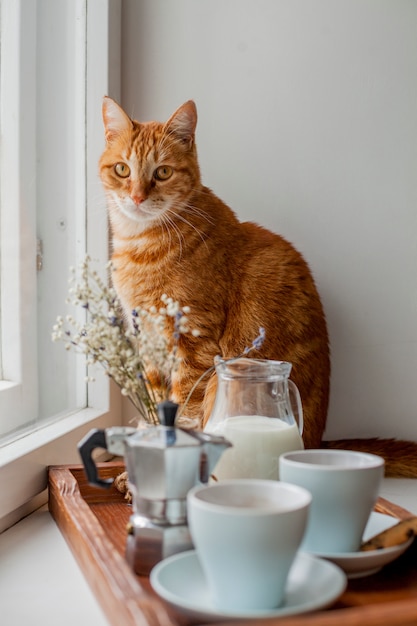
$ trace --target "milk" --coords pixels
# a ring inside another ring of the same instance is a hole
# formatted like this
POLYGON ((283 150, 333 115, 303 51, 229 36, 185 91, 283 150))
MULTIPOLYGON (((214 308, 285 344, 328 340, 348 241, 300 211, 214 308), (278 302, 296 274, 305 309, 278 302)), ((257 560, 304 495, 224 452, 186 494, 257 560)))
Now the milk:
POLYGON ((227 418, 210 431, 214 434, 222 435, 234 445, 223 453, 212 474, 219 480, 229 478, 252 478, 279 479, 278 460, 280 455, 285 452, 304 448, 297 424, 290 425, 279 419, 253 415, 254 416, 239 416, 227 418))

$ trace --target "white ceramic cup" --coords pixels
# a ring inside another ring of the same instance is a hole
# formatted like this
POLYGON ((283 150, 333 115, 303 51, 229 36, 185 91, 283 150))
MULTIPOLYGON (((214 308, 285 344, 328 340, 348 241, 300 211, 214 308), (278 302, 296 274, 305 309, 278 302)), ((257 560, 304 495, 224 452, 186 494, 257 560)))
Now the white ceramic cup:
POLYGON ((283 601, 287 577, 305 531, 311 496, 307 491, 299 487, 276 481, 259 479, 229 479, 215 484, 195 486, 187 495, 187 512, 190 531, 215 607, 225 611, 272 609, 278 607, 283 601))
POLYGON ((317 450, 296 451, 283 454, 279 460, 281 480, 303 487, 311 493, 313 498, 310 510, 308 526, 300 549, 315 553, 326 554, 339 552, 353 552, 359 549, 366 524, 377 499, 384 472, 384 460, 377 455, 345 450, 317 450))

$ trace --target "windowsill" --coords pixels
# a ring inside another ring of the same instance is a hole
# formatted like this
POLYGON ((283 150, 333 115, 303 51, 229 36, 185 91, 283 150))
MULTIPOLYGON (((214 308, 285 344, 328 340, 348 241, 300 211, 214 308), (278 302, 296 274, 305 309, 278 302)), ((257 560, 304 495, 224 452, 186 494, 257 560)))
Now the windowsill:
MULTIPOLYGON (((0 535, 0 599, 2 619, 2 626, 14 626, 26 623, 45 626, 75 626, 110 626, 58 528, 49 513, 47 507, 43 507, 0 535)), ((417 515, 417 479, 385 479, 380 495, 417 515)))
POLYGON ((0 535, 0 590, 1 620, 2 626, 15 626, 19 624, 31 624, 35 626, 92 626, 110 626, 52 517, 51 517, 45 505, 0 535))

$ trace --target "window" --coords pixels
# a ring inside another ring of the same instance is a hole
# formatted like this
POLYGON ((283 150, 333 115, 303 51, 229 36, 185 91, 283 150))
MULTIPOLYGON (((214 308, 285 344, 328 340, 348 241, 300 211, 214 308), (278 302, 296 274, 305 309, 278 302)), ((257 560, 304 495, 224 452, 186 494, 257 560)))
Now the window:
POLYGON ((31 107, 23 116, 22 106, 24 102, 33 102, 35 47, 33 20, 35 3, 20 15, 19 3, 1 0, 1 84, 0 89, 1 107, 0 112, 1 134, 1 194, 0 198, 1 226, 1 305, 2 387, 0 397, 0 432, 4 434, 32 419, 31 407, 36 407, 36 391, 33 375, 35 371, 36 347, 33 334, 26 320, 34 320, 36 296, 32 288, 34 263, 28 263, 35 252, 33 245, 35 240, 33 220, 35 213, 34 195, 29 187, 35 180, 36 153, 33 140, 35 124, 35 107, 31 107), (21 49, 20 41, 25 41, 25 49, 21 49), (21 79, 21 75, 29 78, 26 82, 21 79), (26 307, 24 315, 23 299, 26 307))
POLYGON ((97 175, 97 162, 104 142, 100 110, 102 95, 109 94, 117 98, 120 13, 120 0, 0 0, 1 22, 0 88, 1 174, 0 201, 0 477, 2 484, 0 519, 6 517, 46 488, 46 467, 51 464, 78 462, 76 443, 91 426, 116 424, 115 411, 119 396, 110 394, 108 382, 103 375, 89 387, 85 384, 86 362, 51 341, 52 326, 58 314, 64 314, 70 265, 76 265, 88 252, 104 266, 108 252, 107 223, 103 197, 97 175))

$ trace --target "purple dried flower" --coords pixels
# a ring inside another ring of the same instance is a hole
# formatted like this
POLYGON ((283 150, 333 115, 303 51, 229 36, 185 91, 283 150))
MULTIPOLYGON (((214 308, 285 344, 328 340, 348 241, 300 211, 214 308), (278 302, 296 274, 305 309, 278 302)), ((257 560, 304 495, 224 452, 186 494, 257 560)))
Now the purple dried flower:
POLYGON ((263 327, 259 327, 259 334, 253 341, 250 347, 246 347, 243 352, 243 356, 247 354, 254 349, 259 350, 263 344, 265 339, 265 328, 263 327))

